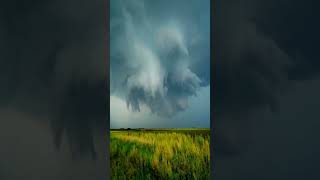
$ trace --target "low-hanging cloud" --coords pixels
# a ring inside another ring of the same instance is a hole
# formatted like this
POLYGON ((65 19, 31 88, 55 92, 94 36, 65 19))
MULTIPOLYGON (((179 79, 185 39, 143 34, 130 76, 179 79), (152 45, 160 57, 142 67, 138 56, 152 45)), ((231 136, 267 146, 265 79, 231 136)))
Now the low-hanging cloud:
MULTIPOLYGON (((209 75, 210 73, 200 73, 192 68, 199 64, 210 63, 208 54, 206 58, 201 59, 203 52, 194 50, 197 47, 205 46, 209 44, 205 39, 209 37, 209 31, 186 31, 186 26, 198 26, 182 19, 183 14, 176 14, 169 17, 164 21, 160 16, 166 12, 158 13, 152 10, 157 7, 142 1, 111 1, 111 27, 110 31, 111 43, 111 95, 116 95, 126 100, 128 108, 134 111, 140 111, 140 106, 145 105, 154 113, 160 116, 172 116, 188 107, 188 100, 190 96, 196 95, 200 87, 209 84, 203 82, 210 78, 202 76, 204 74, 209 75), (193 37, 199 37, 197 40, 193 37)), ((208 71, 207 68, 202 71, 208 71)), ((167 13, 170 14, 170 9, 167 13)))

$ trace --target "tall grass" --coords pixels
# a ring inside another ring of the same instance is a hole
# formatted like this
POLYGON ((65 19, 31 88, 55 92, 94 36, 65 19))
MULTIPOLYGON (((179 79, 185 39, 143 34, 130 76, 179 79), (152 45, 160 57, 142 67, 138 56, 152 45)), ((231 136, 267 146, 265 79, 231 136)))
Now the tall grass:
POLYGON ((209 179, 210 163, 209 133, 205 134, 179 133, 172 131, 157 132, 147 131, 149 132, 111 131, 111 167, 112 179, 183 179, 209 179))

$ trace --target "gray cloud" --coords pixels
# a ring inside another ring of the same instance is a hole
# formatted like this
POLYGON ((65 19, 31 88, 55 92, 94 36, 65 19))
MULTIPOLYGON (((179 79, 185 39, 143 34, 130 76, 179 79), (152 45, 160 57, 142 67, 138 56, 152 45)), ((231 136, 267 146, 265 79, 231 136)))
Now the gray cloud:
POLYGON ((213 142, 216 150, 216 179, 315 179, 319 176, 314 169, 315 160, 310 159, 312 153, 313 159, 318 159, 317 155, 312 152, 319 148, 319 143, 315 143, 319 133, 312 128, 318 122, 314 120, 319 114, 315 109, 317 100, 316 85, 319 81, 319 72, 317 47, 315 43, 319 37, 318 33, 314 33, 320 26, 315 25, 316 13, 314 4, 295 1, 266 1, 262 0, 256 1, 249 0, 231 1, 216 1, 213 10, 213 24, 214 64, 212 64, 213 78, 213 104, 212 108, 214 120, 215 138, 213 142))
MULTIPOLYGON (((126 99, 128 108, 134 111, 139 111, 141 104, 147 105, 152 112, 161 116, 172 116, 188 107, 188 98, 196 94, 200 87, 208 84, 209 75, 210 69, 200 69, 199 66, 209 65, 209 51, 196 51, 202 47, 208 49, 209 26, 204 26, 200 23, 209 23, 209 18, 201 15, 201 11, 209 11, 209 1, 205 1, 200 3, 203 9, 199 12, 199 8, 188 14, 184 13, 179 14, 175 13, 169 8, 163 9, 160 13, 159 7, 146 1, 111 1, 111 16, 111 79, 111 95, 116 95, 126 99), (199 20, 205 21, 197 24, 197 20, 188 22, 183 16, 191 17, 192 15, 196 16, 199 20), (195 30, 187 31, 188 27, 195 30), (205 73, 198 73, 201 71, 205 73)), ((166 1, 161 3, 169 5, 174 5, 166 1)), ((186 8, 191 6, 196 2, 191 2, 186 8)))
POLYGON ((108 92, 106 49, 106 1, 99 0, 93 1, 41 1, 33 0, 28 2, 17 0, 12 1, 1 1, 0 22, 0 80, 1 87, 0 92, 0 131, 4 141, 1 145, 0 159, 5 160, 0 163, 0 179, 106 179, 107 160, 106 162, 107 142, 105 134, 108 127, 107 110, 109 106, 106 96, 108 92), (8 108, 10 112, 6 112, 8 108))

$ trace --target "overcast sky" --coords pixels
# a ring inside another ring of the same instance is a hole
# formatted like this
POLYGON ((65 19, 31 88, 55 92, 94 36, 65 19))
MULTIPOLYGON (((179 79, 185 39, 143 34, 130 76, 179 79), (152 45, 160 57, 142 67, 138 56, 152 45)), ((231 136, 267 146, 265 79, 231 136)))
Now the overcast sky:
POLYGON ((211 68, 213 83, 209 84, 209 1, 196 0, 190 1, 149 0, 144 3, 132 0, 124 1, 112 0, 110 28, 111 52, 111 96, 108 95, 109 85, 108 58, 106 26, 108 21, 105 0, 33 0, 29 1, 13 0, 2 0, 0 4, 0 85, 0 180, 25 179, 41 180, 98 179, 107 179, 107 166, 108 144, 105 138, 109 128, 107 95, 112 103, 111 117, 128 117, 111 119, 111 124, 119 127, 123 124, 134 127, 148 126, 153 127, 187 125, 193 126, 194 121, 200 126, 208 126, 208 108, 209 86, 212 91, 212 123, 216 131, 211 143, 217 151, 215 156, 218 180, 320 179, 318 165, 320 158, 319 103, 320 79, 319 42, 319 1, 280 0, 234 0, 212 1, 212 40, 213 48, 211 68), (72 159, 77 153, 81 159, 72 159), (166 88, 160 82, 165 79, 166 88), (90 159, 94 153, 97 160, 90 159))
POLYGON ((111 128, 130 127, 151 127, 155 128, 168 127, 210 127, 210 121, 210 4, 209 0, 184 2, 179 0, 171 1, 159 1, 127 0, 112 0, 110 3, 111 7, 110 28, 110 92, 111 128))
POLYGON ((292 180, 301 179, 320 179, 318 168, 320 144, 319 140, 319 99, 320 79, 319 42, 320 38, 319 33, 319 2, 312 1, 286 0, 224 0, 222 1, 215 1, 212 22, 214 22, 213 37, 214 50, 212 72, 214 72, 213 80, 216 86, 213 87, 213 118, 216 138, 210 143, 216 145, 216 179, 231 180, 251 180, 288 179, 292 180))
POLYGON ((108 164, 106 160, 107 150, 106 130, 109 129, 108 108, 109 104, 106 97, 108 93, 108 62, 106 49, 107 45, 106 22, 107 0, 40 0, 23 1, 19 0, 2 0, 0 4, 0 104, 0 180, 14 180, 25 179, 40 180, 44 179, 51 180, 90 179, 94 180, 107 179, 108 164))

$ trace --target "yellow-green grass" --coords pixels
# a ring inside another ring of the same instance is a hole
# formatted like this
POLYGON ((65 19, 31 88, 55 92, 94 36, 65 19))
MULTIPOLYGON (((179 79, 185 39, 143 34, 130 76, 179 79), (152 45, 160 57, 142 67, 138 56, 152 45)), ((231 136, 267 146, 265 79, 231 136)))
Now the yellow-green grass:
POLYGON ((145 180, 150 179, 209 179, 210 171, 210 148, 209 144, 210 140, 209 129, 191 130, 191 129, 180 131, 176 129, 170 130, 162 130, 149 131, 141 130, 124 130, 120 131, 112 130, 110 139, 111 143, 111 171, 112 179, 141 179, 145 180))

